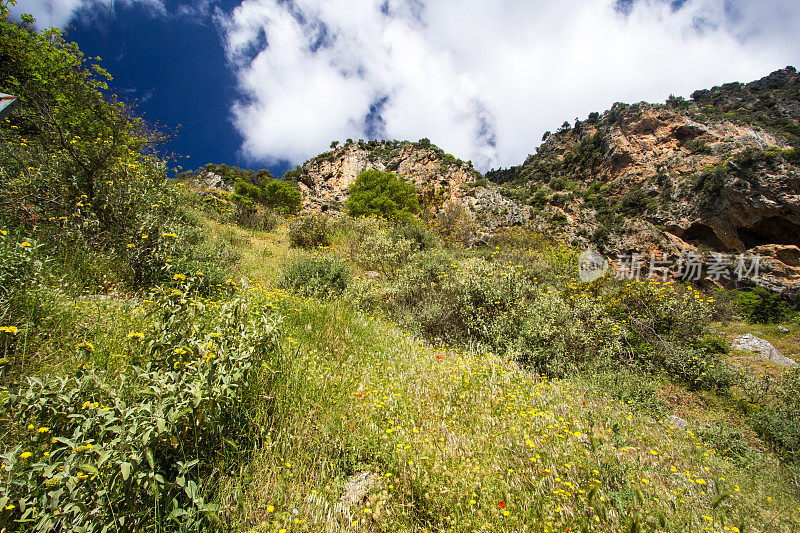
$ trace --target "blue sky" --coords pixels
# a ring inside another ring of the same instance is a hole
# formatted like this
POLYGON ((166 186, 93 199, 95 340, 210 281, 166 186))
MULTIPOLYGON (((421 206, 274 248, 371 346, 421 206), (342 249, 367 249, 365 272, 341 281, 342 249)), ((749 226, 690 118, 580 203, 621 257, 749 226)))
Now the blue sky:
POLYGON ((457 5, 444 0, 130 0, 101 0, 21 0, 14 13, 33 12, 41 26, 62 26, 87 55, 104 57, 103 65, 114 75, 114 90, 125 99, 138 101, 140 114, 178 133, 165 149, 187 157, 180 162, 185 169, 211 162, 272 170, 276 175, 327 149, 331 140, 378 138, 418 139, 426 136, 446 150, 483 170, 520 163, 539 143, 544 131, 557 129, 561 122, 609 108, 616 101, 663 101, 670 94, 687 96, 694 90, 732 81, 750 81, 790 64, 800 67, 800 40, 795 37, 800 23, 800 1, 780 0, 460 0, 457 5))
MULTIPOLYGON (((256 167, 257 163, 242 156, 239 149, 243 140, 230 118, 229 107, 238 95, 236 78, 226 59, 222 36, 209 13, 199 13, 189 16, 165 16, 153 11, 152 6, 140 4, 118 4, 113 7, 110 29, 106 11, 99 9, 94 13, 73 17, 65 28, 68 38, 76 41, 87 56, 101 56, 103 65, 113 74, 113 90, 125 101, 137 103, 137 111, 149 121, 175 133, 171 142, 161 149, 181 156, 175 161, 184 168, 193 169, 208 162, 223 163, 245 167, 256 167)), ((273 163, 269 166, 281 174, 286 165, 273 163)), ((167 9, 173 13, 178 7, 175 2, 166 2, 167 9)), ((237 4, 220 2, 221 9, 232 9, 237 4)))

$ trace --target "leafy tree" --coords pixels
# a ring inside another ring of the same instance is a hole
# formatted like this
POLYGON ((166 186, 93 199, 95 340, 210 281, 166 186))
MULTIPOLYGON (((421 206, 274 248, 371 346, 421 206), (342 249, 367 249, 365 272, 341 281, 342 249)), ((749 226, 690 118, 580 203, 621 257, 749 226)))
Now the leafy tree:
POLYGON ((249 182, 239 178, 234 185, 234 200, 246 204, 251 204, 261 200, 262 190, 257 186, 249 182))
POLYGON ((283 213, 296 213, 300 210, 301 204, 301 198, 300 191, 287 182, 275 180, 267 184, 263 189, 262 200, 265 205, 283 213))
POLYGON ((255 174, 255 182, 257 186, 263 190, 267 185, 269 183, 275 179, 268 169, 259 169, 255 174))
MULTIPOLYGON (((0 0, 0 88, 19 96, 20 104, 0 131, 0 186, 11 186, 36 209, 26 217, 35 220, 56 220, 68 217, 85 221, 84 234, 95 240, 107 241, 126 237, 137 231, 136 219, 141 216, 146 202, 143 197, 164 179, 164 162, 157 157, 155 146, 166 139, 166 135, 151 129, 127 106, 108 93, 107 82, 112 78, 105 70, 85 57, 75 43, 65 41, 60 30, 52 28, 37 32, 32 16, 22 15, 20 23, 9 19, 9 2, 0 0)), ((23 208, 18 199, 0 190, 0 216, 16 217, 23 208)))
POLYGON ((346 203, 347 212, 351 216, 380 216, 390 219, 408 222, 413 220, 415 215, 420 209, 416 189, 412 183, 407 182, 391 173, 374 170, 364 170, 356 179, 349 189, 350 195, 346 203))

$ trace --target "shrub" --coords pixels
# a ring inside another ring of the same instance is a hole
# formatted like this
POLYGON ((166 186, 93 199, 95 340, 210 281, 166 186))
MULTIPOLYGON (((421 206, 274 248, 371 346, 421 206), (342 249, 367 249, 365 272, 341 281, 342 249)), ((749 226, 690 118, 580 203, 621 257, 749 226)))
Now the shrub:
POLYGON ((684 144, 684 147, 691 152, 695 154, 711 154, 714 152, 712 150, 706 143, 699 139, 691 139, 684 144))
POLYGON ((347 214, 354 217, 363 216, 378 216, 397 221, 410 222, 414 220, 414 215, 420 211, 416 189, 414 185, 399 178, 391 173, 374 170, 366 170, 359 174, 349 189, 349 197, 346 203, 347 214))
POLYGON ((729 352, 731 348, 729 343, 724 337, 713 335, 708 335, 698 340, 695 344, 696 348, 710 354, 725 354, 729 352))
POLYGON ((543 374, 548 375, 563 376, 572 371, 587 368, 591 365, 601 364, 606 360, 615 356, 619 349, 613 334, 612 324, 605 315, 603 308, 595 302, 584 298, 568 303, 554 291, 543 290, 525 307, 526 317, 520 328, 519 335, 513 343, 513 352, 517 359, 543 374))
MULTIPOLYGON (((246 402, 254 371, 274 351, 277 318, 266 314, 249 316, 241 297, 224 303, 212 320, 205 319, 202 300, 194 296, 191 279, 162 291, 154 303, 160 317, 149 329, 129 337, 127 357, 119 379, 84 365, 84 370, 67 377, 30 378, 2 399, 4 414, 9 415, 15 434, 24 435, 23 444, 10 448, 1 457, 5 468, 0 527, 16 527, 21 519, 34 531, 101 531, 112 527, 122 530, 146 530, 171 523, 176 530, 194 530, 209 526, 218 507, 205 501, 210 486, 204 485, 214 468, 236 460, 249 420, 246 402)), ((95 347, 85 342, 77 347, 76 357, 89 359, 95 347)))
POLYGON ((756 323, 774 323, 788 320, 796 311, 789 303, 783 300, 781 294, 761 287, 757 287, 750 291, 743 291, 736 294, 735 301, 736 305, 741 313, 748 321, 756 323))
POLYGON ((262 190, 254 184, 238 178, 234 185, 234 192, 233 199, 239 203, 250 204, 260 201, 261 199, 262 190))
POLYGON ((638 187, 627 192, 620 200, 618 206, 618 210, 621 214, 629 216, 634 216, 643 214, 650 209, 653 203, 642 188, 638 187))
POLYGON ((390 275, 405 264, 415 247, 415 243, 395 233, 389 223, 382 219, 375 218, 350 219, 348 231, 349 235, 348 241, 350 258, 362 269, 367 270, 377 271, 390 275))
POLYGON ((434 248, 437 244, 435 236, 431 233, 425 225, 421 223, 414 222, 395 225, 389 236, 394 240, 404 239, 411 242, 413 251, 428 250, 434 248))
POLYGON ((271 231, 277 227, 280 221, 279 215, 274 210, 261 208, 255 205, 245 205, 236 203, 234 209, 234 221, 240 226, 253 229, 267 231, 271 231))
POLYGON ((343 293, 351 281, 351 276, 345 264, 334 259, 328 258, 312 257, 299 260, 291 265, 285 270, 279 283, 281 287, 303 295, 322 297, 330 297, 343 293))
POLYGON ((263 190, 262 199, 264 204, 273 209, 281 213, 290 214, 297 213, 301 207, 301 195, 298 189, 287 182, 278 180, 267 183, 263 190))
POLYGON ((291 223, 288 234, 290 243, 292 247, 298 247, 309 248, 330 245, 331 239, 331 228, 329 219, 326 215, 313 213, 297 219, 291 223))
POLYGON ((727 365, 703 350, 697 350, 690 348, 680 348, 676 349, 668 349, 664 357, 664 366, 670 375, 686 383, 690 389, 711 389, 723 391, 728 389, 733 383, 732 375, 727 365))
POLYGON ((43 283, 42 270, 42 263, 36 256, 37 245, 24 238, 18 239, 3 229, 0 233, 0 322, 4 324, 16 323, 20 316, 27 313, 29 306, 35 304, 31 293, 35 291, 37 287, 43 283))

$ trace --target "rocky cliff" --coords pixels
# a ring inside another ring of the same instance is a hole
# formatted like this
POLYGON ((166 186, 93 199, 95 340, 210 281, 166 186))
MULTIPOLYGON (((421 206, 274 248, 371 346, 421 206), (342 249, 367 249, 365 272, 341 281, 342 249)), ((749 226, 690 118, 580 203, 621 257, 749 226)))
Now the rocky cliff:
POLYGON ((759 255, 768 257, 763 262, 764 283, 778 287, 800 285, 800 160, 796 146, 800 145, 800 77, 791 66, 749 84, 735 83, 693 93, 691 101, 672 97, 664 104, 616 104, 603 114, 593 113, 584 121, 565 126, 549 137, 521 166, 489 172, 486 177, 502 184, 504 194, 530 206, 531 223, 577 244, 593 247, 608 255, 701 253, 706 261, 711 253, 759 255))
POLYGON ((419 142, 399 141, 350 141, 310 160, 293 172, 302 194, 304 207, 313 210, 341 210, 348 195, 348 188, 362 171, 370 169, 392 172, 415 184, 418 190, 422 207, 431 216, 448 209, 459 209, 486 229, 493 229, 499 226, 524 223, 526 210, 516 202, 499 194, 497 185, 485 181, 482 176, 470 163, 459 160, 423 139, 419 142))

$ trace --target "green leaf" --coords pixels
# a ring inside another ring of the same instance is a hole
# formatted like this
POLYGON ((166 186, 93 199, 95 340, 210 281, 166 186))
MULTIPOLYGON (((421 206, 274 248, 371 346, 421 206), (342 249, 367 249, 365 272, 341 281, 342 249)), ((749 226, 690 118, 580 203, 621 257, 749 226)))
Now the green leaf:
POLYGON ((112 450, 105 450, 99 455, 98 462, 98 467, 100 467, 109 459, 112 454, 112 450))
POLYGON ((722 493, 724 494, 719 494, 713 501, 711 504, 711 509, 713 510, 717 508, 722 502, 731 497, 731 495, 730 494, 726 494, 722 493))
POLYGON ((93 475, 99 475, 99 470, 95 466, 88 463, 80 463, 80 468, 92 474, 93 475))
POLYGON ((155 465, 154 456, 153 452, 151 448, 147 448, 145 454, 146 457, 149 464, 152 470, 153 469, 154 471, 155 465))
POLYGON ((123 480, 127 480, 129 478, 131 471, 131 467, 132 465, 128 462, 123 462, 120 466, 123 479, 123 480))

